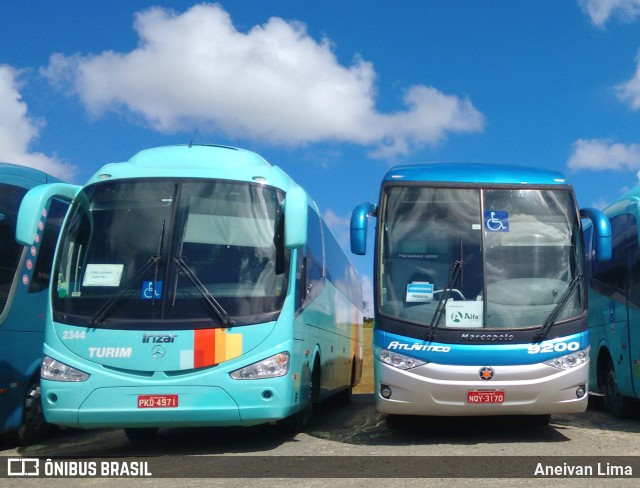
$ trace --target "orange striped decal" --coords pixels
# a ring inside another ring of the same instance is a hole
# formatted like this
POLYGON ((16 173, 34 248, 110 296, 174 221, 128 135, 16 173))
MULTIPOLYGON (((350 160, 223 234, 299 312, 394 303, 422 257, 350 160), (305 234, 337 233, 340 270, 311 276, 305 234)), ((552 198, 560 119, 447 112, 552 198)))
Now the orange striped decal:
POLYGON ((193 356, 194 368, 199 368, 214 365, 224 361, 232 359, 242 354, 242 334, 234 334, 228 333, 227 329, 200 329, 194 331, 194 347, 193 356))
POLYGON ((216 338, 215 329, 200 329, 194 331, 194 368, 199 368, 216 364, 215 359, 215 348, 216 338))

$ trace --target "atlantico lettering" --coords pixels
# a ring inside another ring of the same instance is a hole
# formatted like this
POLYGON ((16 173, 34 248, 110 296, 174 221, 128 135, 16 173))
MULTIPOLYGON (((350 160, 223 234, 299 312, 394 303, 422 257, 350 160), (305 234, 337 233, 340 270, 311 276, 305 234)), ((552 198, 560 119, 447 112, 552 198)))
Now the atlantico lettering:
POLYGON ((449 352, 452 348, 448 346, 429 345, 413 343, 415 344, 398 343, 398 341, 393 341, 388 345, 388 349, 398 350, 415 351, 438 352, 449 352))

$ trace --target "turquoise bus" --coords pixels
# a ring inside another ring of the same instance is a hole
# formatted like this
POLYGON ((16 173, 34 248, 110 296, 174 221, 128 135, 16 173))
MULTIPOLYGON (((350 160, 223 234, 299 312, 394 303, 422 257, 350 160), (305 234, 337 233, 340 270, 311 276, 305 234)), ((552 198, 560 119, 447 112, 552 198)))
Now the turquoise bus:
POLYGON ((31 243, 40 209, 52 196, 72 201, 56 251, 41 374, 42 401, 46 420, 57 425, 87 428, 122 427, 131 441, 149 439, 162 427, 215 426, 248 426, 279 421, 292 428, 303 428, 315 404, 334 394, 347 403, 362 371, 362 294, 358 274, 323 220, 313 200, 281 170, 254 153, 231 147, 209 145, 167 146, 143 150, 126 162, 104 165, 85 186, 39 187, 27 194, 19 214, 17 240, 31 243))
POLYGON ((638 245, 640 187, 636 187, 603 209, 611 223, 613 256, 610 261, 602 262, 592 259, 593 227, 585 226, 585 239, 588 260, 587 273, 589 285, 589 331, 591 347, 590 383, 592 395, 602 397, 605 408, 613 415, 623 417, 633 413, 635 403, 640 397, 640 249, 638 245))
POLYGON ((374 330, 373 334, 375 397, 377 410, 388 415, 387 423, 391 426, 409 415, 453 416, 522 415, 536 425, 547 425, 551 414, 584 411, 587 405, 589 350, 581 216, 595 221, 595 247, 598 257, 606 260, 610 254, 610 229, 606 216, 594 209, 578 210, 572 188, 561 173, 503 165, 455 164, 435 163, 401 166, 390 169, 382 181, 379 204, 364 203, 355 208, 351 222, 351 244, 354 254, 365 254, 368 216, 377 216, 374 267, 374 330))
POLYGON ((49 427, 44 421, 40 404, 39 375, 44 337, 45 314, 54 248, 67 205, 54 199, 39 215, 38 241, 27 246, 18 245, 15 240, 16 223, 20 203, 29 189, 59 180, 39 170, 6 163, 0 163, 0 433, 17 433, 20 444, 30 444, 43 439, 49 427))

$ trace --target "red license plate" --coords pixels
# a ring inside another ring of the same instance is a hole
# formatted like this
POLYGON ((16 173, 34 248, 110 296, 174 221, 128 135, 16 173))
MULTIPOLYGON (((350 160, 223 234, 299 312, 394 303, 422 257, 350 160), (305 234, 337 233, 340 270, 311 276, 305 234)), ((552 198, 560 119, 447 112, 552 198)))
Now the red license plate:
POLYGON ((468 393, 468 403, 473 404, 500 404, 504 402, 504 391, 500 390, 469 390, 468 393))
POLYGON ((139 395, 137 400, 137 404, 138 408, 174 408, 178 407, 178 395, 171 394, 169 395, 139 395))

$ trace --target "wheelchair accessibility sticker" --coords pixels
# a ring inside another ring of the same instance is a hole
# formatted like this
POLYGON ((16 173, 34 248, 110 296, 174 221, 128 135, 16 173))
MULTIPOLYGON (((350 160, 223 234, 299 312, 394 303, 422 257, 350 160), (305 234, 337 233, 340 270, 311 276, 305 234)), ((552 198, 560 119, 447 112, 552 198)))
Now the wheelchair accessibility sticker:
POLYGON ((485 210, 484 215, 485 230, 489 232, 509 232, 509 217, 507 211, 485 210))
POLYGON ((152 286, 152 281, 144 281, 142 286, 141 295, 141 299, 145 299, 150 300, 153 298, 160 299, 162 295, 162 291, 163 281, 156 281, 155 286, 152 286))

